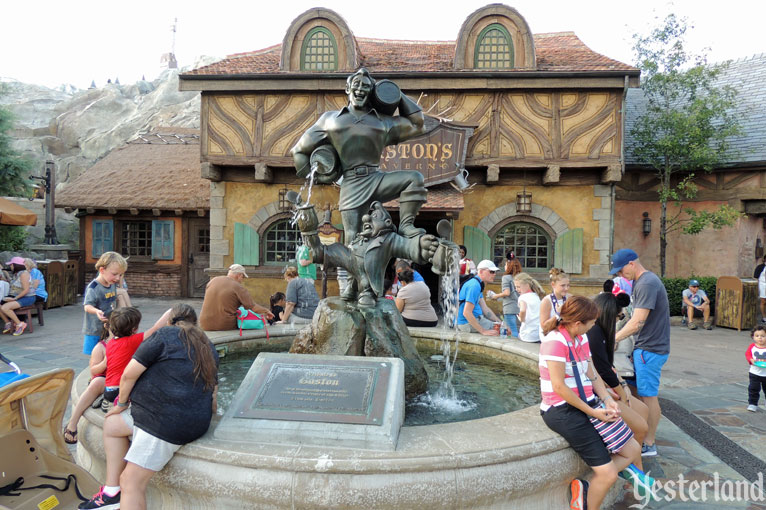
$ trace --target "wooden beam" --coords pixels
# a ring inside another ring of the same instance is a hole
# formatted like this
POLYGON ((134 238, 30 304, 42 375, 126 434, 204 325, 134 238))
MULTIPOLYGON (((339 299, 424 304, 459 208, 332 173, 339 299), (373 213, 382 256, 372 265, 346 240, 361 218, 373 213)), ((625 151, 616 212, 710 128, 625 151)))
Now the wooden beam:
POLYGON ((152 214, 155 216, 160 216, 161 212, 161 210, 159 209, 152 209, 152 214))
POLYGON ((556 165, 549 165, 543 175, 542 180, 543 185, 548 185, 560 182, 561 170, 560 166, 556 165))
POLYGON ((209 162, 202 162, 201 165, 201 177, 212 181, 217 182, 221 180, 221 173, 219 168, 215 165, 209 162))
POLYGON ((86 209, 86 213, 89 214, 93 214, 95 211, 95 209, 91 207, 87 207, 86 209))
POLYGON ((72 213, 74 209, 70 207, 65 207, 64 210, 67 214, 71 214, 72 213))
POLYGON ((254 178, 256 182, 265 182, 269 183, 273 181, 273 175, 272 171, 265 162, 259 162, 254 164, 254 178))
POLYGON ((115 208, 108 208, 107 210, 110 215, 114 215, 117 214, 117 209, 115 208))
POLYGON ((606 184, 616 182, 620 182, 622 179, 622 166, 618 164, 614 165, 610 165, 602 172, 601 179, 601 183, 606 184))
POLYGON ((486 182, 489 183, 495 183, 499 181, 499 177, 500 169, 499 165, 495 164, 490 164, 487 169, 487 173, 486 182))
POLYGON ((175 209, 174 212, 176 216, 182 216, 183 214, 183 210, 179 209, 175 209))
POLYGON ((197 213, 199 217, 204 217, 206 212, 204 209, 199 209, 198 208, 197 213))
POLYGON ((139 210, 136 208, 130 208, 129 210, 130 214, 135 216, 139 214, 139 210))

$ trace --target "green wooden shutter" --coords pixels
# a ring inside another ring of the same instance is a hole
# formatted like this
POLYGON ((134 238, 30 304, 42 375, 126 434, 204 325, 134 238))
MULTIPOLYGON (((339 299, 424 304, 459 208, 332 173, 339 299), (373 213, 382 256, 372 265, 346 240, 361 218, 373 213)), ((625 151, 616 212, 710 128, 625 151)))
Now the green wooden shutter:
POLYGON ((470 226, 465 226, 464 229, 463 244, 466 246, 468 254, 467 256, 478 264, 478 262, 485 259, 492 260, 492 244, 491 240, 483 230, 470 226))
POLYGON ((159 260, 173 260, 174 256, 174 220, 152 220, 152 259, 159 260))
POLYGON ((244 223, 235 223, 234 234, 234 263, 256 266, 259 265, 259 233, 249 225, 244 223))
POLYGON ((562 269, 567 273, 574 274, 578 274, 582 273, 583 228, 576 228, 568 231, 556 239, 554 251, 554 266, 562 269))
POLYGON ((98 258, 105 252, 113 250, 113 220, 94 220, 92 224, 92 258, 98 258))

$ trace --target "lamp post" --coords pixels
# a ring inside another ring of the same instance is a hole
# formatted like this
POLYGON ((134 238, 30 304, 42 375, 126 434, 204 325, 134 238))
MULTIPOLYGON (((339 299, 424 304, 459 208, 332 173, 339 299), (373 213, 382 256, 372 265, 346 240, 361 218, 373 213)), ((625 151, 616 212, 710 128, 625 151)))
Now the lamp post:
POLYGON ((44 187, 45 193, 45 244, 52 245, 59 245, 55 227, 55 202, 54 198, 55 188, 55 163, 51 160, 47 160, 45 164, 45 176, 29 176, 33 179, 40 180, 44 187))

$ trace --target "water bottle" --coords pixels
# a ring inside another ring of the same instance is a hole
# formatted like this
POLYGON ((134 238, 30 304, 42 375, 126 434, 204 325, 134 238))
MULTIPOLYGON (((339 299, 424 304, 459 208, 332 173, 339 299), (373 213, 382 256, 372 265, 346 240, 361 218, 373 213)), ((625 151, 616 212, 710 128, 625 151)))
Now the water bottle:
POLYGON ((505 325, 503 324, 501 327, 500 332, 500 336, 503 338, 507 338, 507 329, 505 325))

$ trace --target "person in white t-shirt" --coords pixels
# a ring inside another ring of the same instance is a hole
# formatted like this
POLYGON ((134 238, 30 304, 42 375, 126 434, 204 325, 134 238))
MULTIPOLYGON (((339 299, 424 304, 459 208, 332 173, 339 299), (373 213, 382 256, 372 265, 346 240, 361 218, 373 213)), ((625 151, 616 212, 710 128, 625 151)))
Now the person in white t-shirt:
POLYGON ((519 339, 525 342, 535 343, 540 341, 540 309, 541 297, 545 297, 545 293, 538 282, 527 273, 522 272, 516 275, 514 279, 514 283, 519 294, 518 302, 519 306, 519 318, 521 325, 519 332, 519 339))

